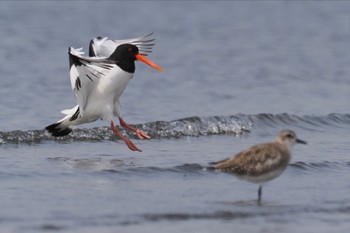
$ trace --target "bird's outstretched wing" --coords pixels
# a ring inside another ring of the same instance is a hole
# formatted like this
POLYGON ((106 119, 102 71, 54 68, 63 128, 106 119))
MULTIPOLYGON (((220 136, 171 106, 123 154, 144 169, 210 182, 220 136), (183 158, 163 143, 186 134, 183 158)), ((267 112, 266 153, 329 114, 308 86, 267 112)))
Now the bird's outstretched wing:
POLYGON ((84 52, 82 52, 82 48, 76 49, 70 47, 68 52, 69 56, 70 68, 70 76, 71 86, 75 95, 77 102, 79 106, 81 116, 83 115, 87 102, 87 98, 93 89, 100 79, 107 75, 110 71, 117 67, 117 66, 105 57, 84 57, 84 52))
POLYGON ((149 37, 154 33, 150 33, 150 34, 140 37, 128 39, 118 40, 111 40, 107 38, 109 37, 97 37, 93 39, 90 41, 89 50, 89 56, 92 57, 109 57, 119 45, 124 44, 132 44, 138 47, 139 51, 140 54, 146 56, 153 51, 152 50, 152 49, 154 45, 153 41, 156 40, 149 37))

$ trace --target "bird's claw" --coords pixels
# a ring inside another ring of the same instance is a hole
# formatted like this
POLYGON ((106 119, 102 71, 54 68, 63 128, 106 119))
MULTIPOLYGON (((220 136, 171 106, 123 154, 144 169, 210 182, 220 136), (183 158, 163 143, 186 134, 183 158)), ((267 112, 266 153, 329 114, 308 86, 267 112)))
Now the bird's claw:
POLYGON ((135 131, 135 132, 138 137, 138 138, 143 140, 144 139, 148 139, 152 138, 143 131, 138 129, 135 131))
POLYGON ((125 140, 125 142, 129 148, 129 149, 133 151, 137 151, 141 152, 143 151, 139 149, 133 142, 129 140, 125 140))

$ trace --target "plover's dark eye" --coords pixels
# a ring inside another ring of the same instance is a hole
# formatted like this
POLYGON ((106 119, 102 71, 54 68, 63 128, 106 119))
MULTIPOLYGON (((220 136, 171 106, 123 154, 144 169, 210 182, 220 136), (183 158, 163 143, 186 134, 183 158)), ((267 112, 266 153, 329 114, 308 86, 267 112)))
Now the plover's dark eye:
POLYGON ((292 139, 293 137, 293 135, 291 134, 287 134, 287 138, 288 138, 292 139))

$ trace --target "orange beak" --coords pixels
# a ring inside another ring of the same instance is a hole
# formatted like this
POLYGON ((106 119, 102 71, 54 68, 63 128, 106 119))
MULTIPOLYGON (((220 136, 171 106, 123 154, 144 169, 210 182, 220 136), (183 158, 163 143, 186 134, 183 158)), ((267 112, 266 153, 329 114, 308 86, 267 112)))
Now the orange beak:
POLYGON ((150 66, 159 71, 163 71, 163 68, 157 65, 151 61, 149 60, 145 57, 140 54, 136 54, 136 59, 145 63, 150 66))

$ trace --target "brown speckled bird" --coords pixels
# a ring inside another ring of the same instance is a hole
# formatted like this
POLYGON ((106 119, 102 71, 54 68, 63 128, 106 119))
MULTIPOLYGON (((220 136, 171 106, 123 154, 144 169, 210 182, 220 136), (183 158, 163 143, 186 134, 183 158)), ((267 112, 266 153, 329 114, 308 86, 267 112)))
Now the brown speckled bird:
POLYGON ((295 133, 290 130, 282 130, 278 135, 274 142, 254 145, 250 148, 239 153, 230 158, 212 163, 211 164, 215 170, 233 174, 242 179, 259 184, 258 195, 258 204, 261 204, 262 184, 279 176, 286 168, 291 158, 291 148, 295 143, 307 144, 305 141, 298 139, 295 133))

